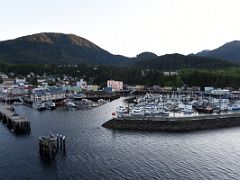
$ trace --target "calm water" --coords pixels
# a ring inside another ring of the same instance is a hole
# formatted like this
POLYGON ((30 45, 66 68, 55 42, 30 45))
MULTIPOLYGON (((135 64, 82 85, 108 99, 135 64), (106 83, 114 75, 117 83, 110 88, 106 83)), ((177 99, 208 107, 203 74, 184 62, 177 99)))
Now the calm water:
POLYGON ((27 180, 46 179, 87 179, 91 180, 106 179, 210 179, 240 179, 240 128, 235 128, 187 133, 172 133, 150 132, 124 131, 113 131, 101 127, 101 124, 111 118, 111 113, 115 108, 123 103, 122 98, 94 109, 89 110, 67 111, 60 108, 54 111, 49 111, 39 112, 28 107, 22 106, 17 107, 18 113, 23 115, 31 120, 31 124, 32 130, 30 135, 26 136, 17 136, 10 132, 4 125, 0 124, 0 180, 22 179, 27 180), (66 143, 67 153, 65 158, 59 152, 54 162, 45 162, 40 159, 38 151, 38 137, 41 135, 48 135, 50 132, 66 134, 66 143))

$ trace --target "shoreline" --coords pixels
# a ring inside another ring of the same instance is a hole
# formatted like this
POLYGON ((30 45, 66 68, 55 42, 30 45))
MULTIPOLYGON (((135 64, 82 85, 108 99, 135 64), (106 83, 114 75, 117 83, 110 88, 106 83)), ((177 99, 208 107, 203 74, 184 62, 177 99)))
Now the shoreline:
POLYGON ((240 126, 240 113, 236 113, 232 114, 213 115, 205 116, 183 117, 162 117, 164 118, 158 117, 130 117, 114 118, 102 124, 102 127, 110 129, 119 130, 129 130, 152 131, 157 131, 180 132, 193 131, 202 130, 215 129, 232 127, 239 126, 240 126))

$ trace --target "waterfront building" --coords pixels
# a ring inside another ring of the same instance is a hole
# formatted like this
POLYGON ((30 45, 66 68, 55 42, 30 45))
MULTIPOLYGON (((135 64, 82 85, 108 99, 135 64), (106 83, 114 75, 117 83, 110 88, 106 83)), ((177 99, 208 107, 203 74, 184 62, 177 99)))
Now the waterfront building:
POLYGON ((15 84, 15 80, 13 79, 5 78, 7 79, 3 79, 3 83, 1 84, 6 85, 14 85, 15 84))
POLYGON ((50 87, 46 88, 35 88, 32 90, 31 99, 32 102, 39 101, 43 102, 46 101, 52 100, 53 101, 58 100, 65 99, 66 95, 66 93, 62 88, 54 87, 50 87))
POLYGON ((212 87, 204 87, 204 91, 206 92, 210 92, 215 89, 212 87))
POLYGON ((98 91, 100 87, 97 85, 87 85, 87 90, 90 91, 98 91))
POLYGON ((123 81, 108 80, 107 82, 107 86, 108 88, 112 88, 112 91, 116 91, 123 90, 123 81))
POLYGON ((15 78, 15 82, 16 84, 21 83, 26 83, 26 78, 21 79, 19 78, 15 78))
POLYGON ((177 75, 179 73, 176 71, 172 72, 164 72, 162 73, 166 76, 170 76, 177 75))
POLYGON ((211 93, 211 94, 216 95, 229 95, 230 93, 230 91, 226 89, 214 89, 216 90, 212 90, 211 93))
POLYGON ((79 80, 81 81, 77 81, 77 87, 79 87, 84 90, 87 90, 87 82, 82 79, 79 80))

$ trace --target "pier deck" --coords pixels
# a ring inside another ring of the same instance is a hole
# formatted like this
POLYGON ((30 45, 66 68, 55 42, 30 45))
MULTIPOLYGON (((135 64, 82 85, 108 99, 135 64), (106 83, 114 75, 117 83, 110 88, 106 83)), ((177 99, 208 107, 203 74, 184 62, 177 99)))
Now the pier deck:
POLYGON ((13 110, 12 110, 10 106, 0 106, 0 120, 16 133, 23 132, 29 132, 30 130, 30 121, 25 118, 20 116, 13 110))

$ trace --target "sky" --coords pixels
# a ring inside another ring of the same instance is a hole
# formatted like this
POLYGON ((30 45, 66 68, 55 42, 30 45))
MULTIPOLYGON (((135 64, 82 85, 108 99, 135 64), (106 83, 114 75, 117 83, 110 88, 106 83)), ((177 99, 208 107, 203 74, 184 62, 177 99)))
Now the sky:
POLYGON ((131 57, 135 56, 140 53, 146 51, 154 52, 158 55, 173 53, 189 54, 198 52, 204 49, 213 49, 233 40, 240 40, 240 0, 37 0, 0 0, 0 41, 4 40, 13 39, 22 36, 42 32, 51 32, 72 33, 87 39, 113 54, 119 54, 131 57))

